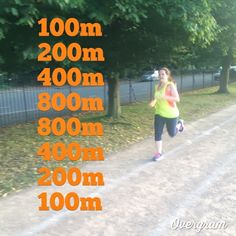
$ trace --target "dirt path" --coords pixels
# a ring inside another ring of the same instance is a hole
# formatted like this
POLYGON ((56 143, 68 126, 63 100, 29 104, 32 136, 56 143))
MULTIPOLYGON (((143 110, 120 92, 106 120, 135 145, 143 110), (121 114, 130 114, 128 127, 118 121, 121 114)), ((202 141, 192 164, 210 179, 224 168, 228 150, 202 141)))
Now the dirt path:
POLYGON ((232 106, 222 111, 214 114, 205 119, 186 125, 186 131, 175 138, 164 137, 164 158, 157 162, 151 162, 150 158, 154 151, 154 143, 152 137, 132 146, 128 149, 107 157, 105 162, 95 162, 85 166, 81 171, 98 172, 103 172, 105 185, 98 187, 72 186, 55 187, 34 187, 0 200, 0 236, 32 235, 49 236, 57 235, 84 236, 105 235, 110 236, 155 235, 236 235, 236 144, 236 106, 232 106), (99 211, 38 211, 39 201, 36 196, 45 191, 49 193, 57 191, 64 192, 77 192, 80 197, 101 197, 103 210, 99 211))

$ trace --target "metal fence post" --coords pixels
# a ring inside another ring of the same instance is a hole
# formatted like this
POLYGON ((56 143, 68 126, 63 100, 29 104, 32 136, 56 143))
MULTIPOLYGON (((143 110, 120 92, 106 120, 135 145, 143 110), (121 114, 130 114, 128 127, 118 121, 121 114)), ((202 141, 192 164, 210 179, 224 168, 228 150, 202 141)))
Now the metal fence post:
POLYGON ((205 73, 204 69, 202 73, 203 77, 203 89, 205 86, 205 73))
POLYGON ((192 89, 193 91, 195 87, 195 74, 193 69, 192 71, 192 76, 193 80, 192 89))
POLYGON ((27 105, 26 97, 25 90, 25 86, 23 82, 23 98, 24 102, 25 116, 26 122, 28 122, 28 118, 27 105))
POLYGON ((131 80, 129 77, 129 103, 132 103, 132 93, 131 95, 132 91, 132 87, 131 80))
POLYGON ((213 80, 214 76, 213 75, 213 70, 211 73, 211 86, 213 86, 213 80))
MULTIPOLYGON (((69 96, 72 92, 72 88, 70 84, 69 87, 69 96)), ((73 111, 71 110, 69 110, 69 113, 72 118, 73 115, 73 111)))
POLYGON ((150 83, 150 100, 154 99, 153 98, 153 82, 155 82, 151 80, 150 83))
POLYGON ((107 104, 106 99, 106 82, 104 79, 104 87, 103 85, 104 90, 103 88, 104 94, 103 93, 104 96, 104 110, 106 111, 107 104))

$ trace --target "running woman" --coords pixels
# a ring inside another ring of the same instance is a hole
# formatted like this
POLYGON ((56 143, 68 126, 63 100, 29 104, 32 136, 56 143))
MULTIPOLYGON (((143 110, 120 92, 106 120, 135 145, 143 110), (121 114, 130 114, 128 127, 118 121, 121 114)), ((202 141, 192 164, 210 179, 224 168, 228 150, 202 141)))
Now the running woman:
POLYGON ((155 136, 156 152, 153 158, 154 161, 157 161, 162 155, 162 138, 163 130, 166 123, 167 131, 170 137, 174 137, 178 132, 182 132, 184 129, 184 125, 183 120, 179 119, 179 110, 176 103, 180 101, 179 95, 177 90, 176 85, 172 78, 171 73, 169 69, 164 66, 159 72, 159 78, 160 78, 159 82, 155 88, 154 98, 155 99, 148 104, 152 107, 155 107, 154 128, 155 132, 155 136))

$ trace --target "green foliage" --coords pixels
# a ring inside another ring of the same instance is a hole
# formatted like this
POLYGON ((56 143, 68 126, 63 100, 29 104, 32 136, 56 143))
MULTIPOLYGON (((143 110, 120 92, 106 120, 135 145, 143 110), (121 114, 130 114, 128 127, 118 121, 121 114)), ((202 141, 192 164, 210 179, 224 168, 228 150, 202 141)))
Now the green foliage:
POLYGON ((212 10, 215 5, 215 2, 207 0, 192 1, 178 0, 172 1, 166 0, 162 0, 155 3, 155 7, 156 11, 168 21, 180 27, 188 34, 188 38, 193 44, 197 44, 202 46, 206 46, 210 44, 214 40, 217 33, 219 29, 213 15, 212 14, 212 10))
MULTIPOLYGON (((135 70, 162 64, 173 66, 183 65, 189 63, 196 62, 197 58, 195 48, 208 47, 216 38, 221 45, 222 49, 226 54, 235 35, 235 0, 206 0, 192 1, 176 0, 172 1, 168 0, 153 0, 149 1, 139 0, 102 0, 98 1, 90 0, 11 0, 1 3, 0 14, 0 54, 2 58, 0 70, 11 72, 17 72, 35 67, 37 54, 37 44, 43 40, 52 44, 59 40, 59 38, 46 38, 40 39, 37 37, 39 28, 36 20, 47 16, 49 20, 55 17, 60 17, 64 19, 71 17, 75 17, 82 22, 99 22, 103 25, 104 37, 95 39, 89 38, 79 38, 80 45, 103 47, 106 54, 106 63, 87 63, 84 67, 98 68, 107 72, 116 71, 123 72, 129 68, 135 70)), ((67 43, 71 42, 71 39, 60 36, 60 41, 67 43)), ((72 66, 69 62, 65 61, 62 66, 72 66)), ((79 61, 76 66, 82 66, 79 61)), ((233 47, 230 46, 230 50, 234 51, 233 47)))
POLYGON ((235 15, 236 9, 236 1, 234 0, 227 0, 223 1, 223 0, 221 2, 221 7, 215 10, 214 14, 217 21, 221 30, 219 34, 218 35, 218 39, 216 43, 220 46, 221 50, 223 56, 230 54, 233 56, 231 57, 236 57, 236 13, 235 15))

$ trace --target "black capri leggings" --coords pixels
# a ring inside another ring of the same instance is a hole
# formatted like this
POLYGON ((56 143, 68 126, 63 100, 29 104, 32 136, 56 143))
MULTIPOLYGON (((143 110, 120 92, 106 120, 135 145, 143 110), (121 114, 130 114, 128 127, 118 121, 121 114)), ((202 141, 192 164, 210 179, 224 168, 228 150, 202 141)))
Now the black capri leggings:
POLYGON ((162 135, 164 127, 165 123, 166 124, 167 130, 170 137, 174 137, 177 133, 177 129, 176 126, 178 118, 166 118, 159 115, 155 115, 154 125, 155 131, 155 141, 160 141, 162 139, 162 135))

